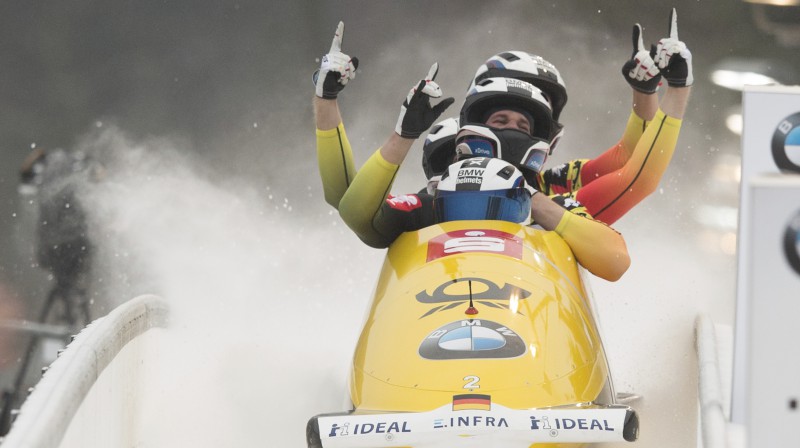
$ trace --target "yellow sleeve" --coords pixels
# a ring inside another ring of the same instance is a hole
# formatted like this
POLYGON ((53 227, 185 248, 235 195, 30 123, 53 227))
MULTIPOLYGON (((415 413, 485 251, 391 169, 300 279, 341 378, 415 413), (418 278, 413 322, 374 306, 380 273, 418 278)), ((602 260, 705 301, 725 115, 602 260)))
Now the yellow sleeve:
POLYGON ((627 124, 620 142, 622 150, 626 152, 628 157, 633 153, 634 149, 649 123, 642 119, 632 110, 627 124))
POLYGON ((338 209, 340 201, 356 174, 351 147, 342 122, 335 129, 325 130, 316 129, 317 153, 317 158, 326 202, 338 209))
POLYGON ((339 213, 345 223, 364 241, 368 243, 382 237, 373 227, 373 220, 380 210, 389 193, 400 165, 390 163, 383 158, 378 150, 372 155, 360 169, 339 203, 339 213))
MULTIPOLYGON (((654 118, 636 145, 633 155, 624 168, 627 172, 636 173, 635 177, 641 181, 629 187, 645 190, 639 194, 643 197, 655 191, 663 175, 668 167, 676 147, 682 124, 682 120, 668 116, 659 108, 654 118)), ((634 174, 627 174, 627 176, 634 176, 634 174)))
POLYGON ((609 281, 616 281, 625 273, 630 265, 630 259, 625 242, 621 234, 610 227, 598 221, 569 212, 564 213, 555 230, 569 245, 578 262, 592 274, 609 281))

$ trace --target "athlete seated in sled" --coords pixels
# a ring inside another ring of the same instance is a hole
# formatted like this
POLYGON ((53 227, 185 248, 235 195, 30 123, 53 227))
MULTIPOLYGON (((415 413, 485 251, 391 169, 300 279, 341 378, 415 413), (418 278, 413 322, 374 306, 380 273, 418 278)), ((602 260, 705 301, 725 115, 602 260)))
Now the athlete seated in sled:
MULTIPOLYGON (((424 194, 386 198, 398 166, 403 160, 414 142, 441 114, 454 100, 446 99, 432 107, 429 99, 442 97, 441 89, 434 81, 438 67, 435 63, 425 79, 421 80, 409 93, 403 105, 396 127, 380 150, 374 154, 354 178, 344 194, 339 204, 340 213, 343 219, 366 244, 375 247, 387 247, 403 232, 420 229, 434 223, 432 204, 432 196, 424 194)), ((558 198, 554 200, 544 195, 537 195, 532 202, 532 216, 535 223, 547 230, 555 230, 571 246, 579 262, 595 275, 610 280, 617 280, 629 266, 629 258, 621 236, 611 228, 588 217, 586 213, 574 213, 566 208, 579 209, 578 204, 568 198, 558 198)), ((539 104, 533 105, 533 98, 524 104, 520 98, 497 95, 491 98, 500 97, 519 102, 523 106, 538 109, 528 114, 538 113, 539 104)), ((529 85, 529 90, 517 96, 532 95, 539 90, 529 85)), ((503 125, 523 127, 527 126, 520 120, 503 125)), ((548 122, 542 121, 539 128, 549 133, 548 122)), ((504 113, 498 112, 495 117, 502 117, 504 113)), ((489 103, 482 100, 481 105, 489 103)))
MULTIPOLYGON (((421 229, 437 222, 431 195, 424 193, 386 198, 386 193, 390 190, 396 166, 400 164, 416 138, 440 115, 445 100, 434 106, 430 106, 430 97, 441 97, 441 90, 434 81, 437 67, 435 63, 428 76, 412 89, 404 103, 397 126, 380 150, 373 155, 356 176, 339 204, 340 215, 347 225, 366 243, 374 247, 387 247, 403 232, 421 229)), ((534 194, 531 200, 531 223, 556 232, 564 239, 573 251, 577 260, 593 274, 611 281, 619 279, 629 266, 630 261, 621 235, 603 223, 593 220, 581 205, 571 199, 558 195, 550 197, 544 194, 534 194)), ((532 95, 539 90, 522 81, 508 80, 529 87, 523 93, 499 94, 492 92, 485 98, 502 99, 512 108, 493 111, 486 119, 487 124, 516 130, 519 137, 527 136, 531 139, 525 143, 536 143, 530 133, 549 133, 548 122, 543 120, 535 127, 533 115, 540 113, 538 102, 534 104, 532 95)), ((482 155, 493 157, 497 155, 480 153, 489 141, 478 137, 471 129, 462 127, 456 142, 464 157, 471 158, 482 155)), ((489 108, 496 103, 484 101, 477 103, 489 108)))
MULTIPOLYGON (((434 63, 426 79, 421 80, 409 93, 403 105, 395 130, 386 142, 355 177, 339 204, 340 213, 343 219, 364 242, 374 247, 388 247, 402 232, 421 229, 435 223, 432 213, 430 195, 406 196, 386 200, 396 169, 405 157, 415 139, 427 130, 453 100, 449 98, 432 107, 429 99, 441 97, 441 90, 434 80, 439 66, 434 63), (375 188, 383 183, 385 188, 375 188)), ((541 194, 532 203, 532 215, 535 223, 547 230, 554 230, 571 246, 577 260, 593 274, 608 280, 617 280, 628 268, 630 261, 621 235, 609 227, 582 214, 568 212, 566 207, 577 209, 579 204, 563 201, 559 203, 541 194)), ((521 120, 506 123, 510 126, 525 127, 521 120)), ((517 113, 512 111, 498 111, 497 117, 517 113)), ((542 120, 540 127, 549 130, 548 123, 542 120)), ((528 84, 530 95, 539 91, 528 84)), ((532 106, 530 100, 522 106, 532 106)))
MULTIPOLYGON (((644 48, 639 24, 633 27, 633 55, 623 66, 622 72, 633 91, 633 108, 623 135, 619 142, 595 159, 578 159, 541 172, 533 183, 546 194, 565 193, 582 203, 596 219, 612 224, 656 188, 673 154, 692 83, 691 54, 678 38, 676 16, 674 9, 670 19, 670 37, 661 40, 653 56, 644 48), (659 109, 657 92, 663 72, 669 84, 659 109), (655 124, 649 133, 644 133, 651 122, 655 124)), ((337 208, 340 200, 355 176, 351 148, 344 129, 336 100, 337 94, 355 74, 357 60, 341 53, 343 26, 340 22, 329 54, 324 57, 317 80, 314 106, 317 125, 317 152, 326 201, 337 208)), ((566 88, 558 70, 543 58, 519 50, 495 54, 477 70, 471 88, 482 81, 495 77, 513 78, 528 82, 539 88, 552 107, 553 134, 548 137, 551 154, 560 139, 563 127, 558 121, 567 99, 566 88)), ((458 119, 450 118, 436 124, 426 138, 423 150, 422 163, 428 182, 427 192, 432 194, 438 179, 453 159, 455 135, 459 128, 458 119)), ((524 170, 522 163, 510 150, 501 156, 524 170)))

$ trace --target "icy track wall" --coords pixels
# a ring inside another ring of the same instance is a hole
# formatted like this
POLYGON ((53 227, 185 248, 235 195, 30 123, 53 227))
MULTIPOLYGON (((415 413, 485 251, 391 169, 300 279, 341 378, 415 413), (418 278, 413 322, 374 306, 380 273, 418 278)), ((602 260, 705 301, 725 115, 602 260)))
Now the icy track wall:
POLYGON ((166 302, 155 296, 141 296, 124 304, 108 315, 95 321, 78 334, 59 358, 51 365, 24 404, 10 432, 2 444, 3 448, 37 448, 113 446, 137 446, 136 433, 131 426, 131 416, 136 414, 140 401, 136 399, 140 394, 140 380, 149 363, 145 362, 154 343, 152 330, 166 326, 168 312, 166 302))
MULTIPOLYGON (((108 172, 101 181, 86 186, 84 200, 88 203, 102 271, 96 274, 103 290, 100 299, 115 298, 120 301, 146 294, 158 295, 170 305, 169 330, 153 332, 158 350, 147 355, 142 374, 127 399, 137 403, 124 428, 139 445, 110 445, 87 440, 83 447, 134 446, 162 447, 271 446, 298 448, 305 446, 305 424, 312 415, 345 410, 347 371, 368 300, 384 254, 360 243, 340 222, 338 214, 297 180, 295 171, 282 173, 296 178, 292 182, 264 167, 266 187, 218 172, 198 159, 182 143, 167 139, 132 141, 115 129, 106 129, 88 139, 82 146, 102 160, 108 172), (287 184, 299 189, 308 200, 296 205, 277 191, 287 184)), ((94 415, 80 431, 88 438, 113 416, 94 415)), ((310 163, 314 166, 313 147, 305 147, 310 163)), ((310 174, 307 182, 319 182, 315 171, 310 174)), ((109 303, 110 310, 121 303, 109 303)))

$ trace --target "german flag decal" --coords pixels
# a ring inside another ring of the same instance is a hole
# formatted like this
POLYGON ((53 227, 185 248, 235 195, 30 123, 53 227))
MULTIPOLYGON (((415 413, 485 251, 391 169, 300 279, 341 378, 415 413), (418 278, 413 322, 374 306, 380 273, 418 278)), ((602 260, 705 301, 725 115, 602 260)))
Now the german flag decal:
POLYGON ((491 410, 491 395, 473 394, 462 394, 453 396, 453 404, 452 411, 469 410, 491 410))

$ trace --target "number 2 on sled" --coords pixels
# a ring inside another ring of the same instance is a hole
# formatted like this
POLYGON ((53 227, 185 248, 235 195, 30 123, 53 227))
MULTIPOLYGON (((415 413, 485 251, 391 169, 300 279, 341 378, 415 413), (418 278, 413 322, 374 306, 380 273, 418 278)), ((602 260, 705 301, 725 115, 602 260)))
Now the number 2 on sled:
POLYGON ((481 380, 478 376, 471 375, 467 376, 466 376, 462 379, 467 382, 466 383, 463 387, 465 389, 479 389, 480 387, 481 386, 477 383, 481 380))

